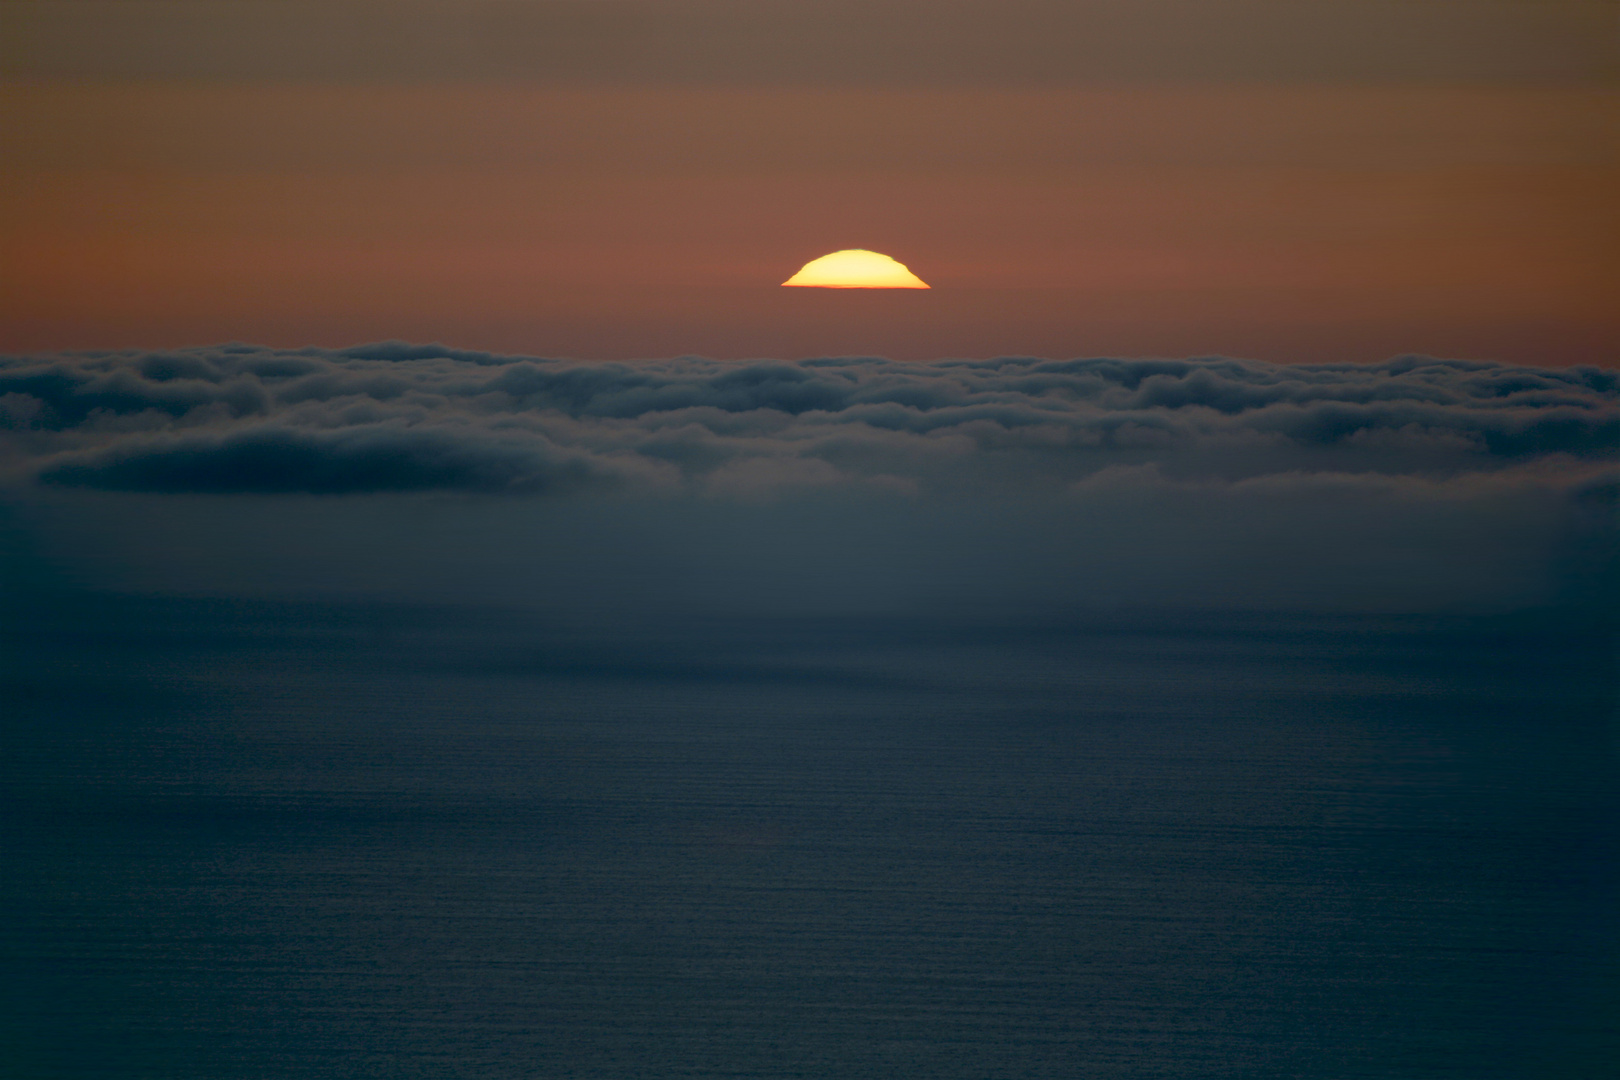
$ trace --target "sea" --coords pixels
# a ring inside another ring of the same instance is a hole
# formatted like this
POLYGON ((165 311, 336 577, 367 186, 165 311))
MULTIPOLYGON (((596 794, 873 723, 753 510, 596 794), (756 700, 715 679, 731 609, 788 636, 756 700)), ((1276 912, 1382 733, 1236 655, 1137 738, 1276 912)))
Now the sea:
POLYGON ((1620 1076, 1620 840, 1614 620, 1602 611, 1408 616, 1123 609, 1004 621, 885 618, 617 622, 595 628, 499 608, 65 592, 14 598, 0 624, 0 1075, 28 1080, 306 1078, 750 1078, 966 1080, 1029 1078, 1593 1078, 1620 1076))

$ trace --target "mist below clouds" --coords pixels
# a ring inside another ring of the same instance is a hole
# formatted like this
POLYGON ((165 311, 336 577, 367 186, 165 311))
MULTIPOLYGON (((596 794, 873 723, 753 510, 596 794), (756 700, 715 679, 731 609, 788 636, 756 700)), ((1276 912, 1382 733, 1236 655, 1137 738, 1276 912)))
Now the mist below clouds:
POLYGON ((1282 366, 1235 360, 1008 359, 907 364, 871 358, 723 363, 690 358, 615 365, 508 356, 394 342, 334 351, 229 346, 177 351, 11 357, 0 360, 0 460, 17 533, 38 556, 10 556, 12 582, 54 573, 101 586, 222 595, 338 595, 532 606, 576 622, 718 615, 932 615, 1028 620, 1083 608, 1149 606, 1403 611, 1504 609, 1613 599, 1620 377, 1594 368, 1546 369, 1410 357, 1375 366, 1282 366))

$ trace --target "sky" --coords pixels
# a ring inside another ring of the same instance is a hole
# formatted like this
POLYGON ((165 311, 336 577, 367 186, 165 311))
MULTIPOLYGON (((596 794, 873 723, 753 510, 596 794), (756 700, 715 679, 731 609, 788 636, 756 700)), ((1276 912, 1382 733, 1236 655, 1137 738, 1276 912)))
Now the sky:
POLYGON ((179 347, 239 340, 286 348, 402 339, 529 355, 621 360, 693 354, 728 360, 862 354, 899 358, 1225 355, 1281 363, 1375 362, 1410 353, 1541 365, 1616 364, 1620 259, 1617 6, 1606 0, 1118 0, 853 4, 812 0, 472 0, 468 2, 3 0, 0 20, 0 352, 179 347), (848 246, 875 249, 903 261, 934 287, 924 294, 779 289, 804 261, 848 246))

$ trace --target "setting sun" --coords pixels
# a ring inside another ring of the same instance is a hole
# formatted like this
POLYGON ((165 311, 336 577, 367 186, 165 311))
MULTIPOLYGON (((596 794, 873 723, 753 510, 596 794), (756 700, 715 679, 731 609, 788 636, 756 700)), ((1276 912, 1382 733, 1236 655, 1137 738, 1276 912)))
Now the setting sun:
POLYGON ((798 287, 927 289, 931 288, 901 263, 886 255, 863 249, 845 249, 823 256, 806 264, 782 285, 798 287))

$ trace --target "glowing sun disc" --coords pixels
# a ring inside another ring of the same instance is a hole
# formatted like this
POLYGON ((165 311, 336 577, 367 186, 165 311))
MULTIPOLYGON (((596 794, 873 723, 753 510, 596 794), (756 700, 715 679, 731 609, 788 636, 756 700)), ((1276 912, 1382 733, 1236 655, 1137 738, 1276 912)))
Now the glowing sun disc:
POLYGON ((906 266, 886 255, 863 249, 845 249, 823 256, 806 264, 782 285, 796 287, 929 289, 928 285, 910 271, 906 266))

